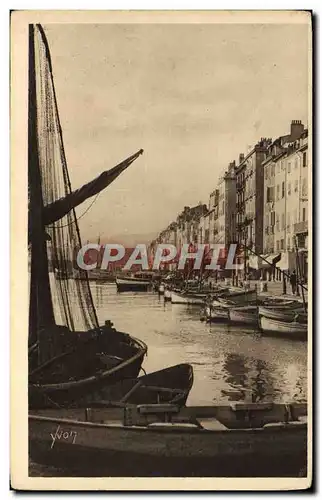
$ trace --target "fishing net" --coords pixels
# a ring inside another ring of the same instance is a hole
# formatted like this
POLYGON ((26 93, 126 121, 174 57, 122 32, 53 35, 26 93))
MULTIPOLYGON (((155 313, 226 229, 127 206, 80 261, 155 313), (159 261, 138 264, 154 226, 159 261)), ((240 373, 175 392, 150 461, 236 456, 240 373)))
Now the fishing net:
MULTIPOLYGON (((53 222, 46 227, 47 250, 50 275, 50 285, 56 323, 66 326, 71 330, 86 330, 98 327, 98 322, 88 279, 87 272, 77 267, 75 261, 77 253, 82 245, 75 209, 72 209, 58 221, 53 222)), ((72 190, 67 165, 54 85, 51 61, 47 41, 42 26, 36 25, 34 31, 36 94, 38 151, 42 196, 44 207, 70 194, 72 190)))

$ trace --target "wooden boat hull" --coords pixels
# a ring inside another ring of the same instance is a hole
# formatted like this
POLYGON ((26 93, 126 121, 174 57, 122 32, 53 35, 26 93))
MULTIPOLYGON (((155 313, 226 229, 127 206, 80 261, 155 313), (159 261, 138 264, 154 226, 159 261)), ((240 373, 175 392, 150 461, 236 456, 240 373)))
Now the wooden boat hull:
POLYGON ((173 291, 172 290, 171 298, 171 302, 174 304, 179 304, 198 305, 202 305, 204 302, 206 295, 201 295, 185 293, 181 293, 173 291))
POLYGON ((181 406, 185 404, 193 384, 193 367, 189 364, 179 364, 136 378, 124 379, 115 384, 104 386, 85 395, 73 404, 72 408, 85 408, 89 406, 94 407, 124 406, 128 404, 132 405, 169 403, 181 406))
POLYGON ((264 316, 267 318, 274 320, 286 322, 293 322, 296 317, 297 321, 302 324, 307 324, 307 316, 300 307, 298 309, 294 308, 291 309, 287 307, 283 308, 280 308, 260 306, 258 312, 260 316, 264 316))
MULTIPOLYGON (((259 423, 260 427, 242 427, 248 419, 239 415, 229 415, 235 413, 228 407, 219 409, 217 418, 207 416, 207 407, 202 417, 190 416, 188 407, 182 409, 182 416, 187 415, 184 422, 149 422, 150 415, 141 416, 147 423, 136 422, 126 426, 115 416, 109 420, 105 409, 93 419, 93 412, 101 410, 78 410, 83 414, 73 411, 73 416, 68 418, 68 414, 62 413, 61 417, 57 417, 57 409, 54 414, 29 415, 29 454, 33 461, 52 464, 56 460, 60 467, 66 467, 65 476, 72 467, 76 471, 72 474, 100 476, 106 475, 125 476, 248 476, 298 476, 306 473, 307 449, 307 424, 300 421, 285 423, 276 421, 266 424, 265 410, 254 416, 253 424, 259 423), (232 417, 234 428, 229 428, 220 422, 219 418, 221 411, 227 422, 232 417)), ((249 415, 250 411, 244 411, 245 415, 249 415)), ((283 420, 283 409, 280 416, 283 420)))
POLYGON ((248 325, 251 326, 258 326, 258 311, 257 307, 250 306, 242 307, 232 308, 228 309, 228 316, 231 323, 248 325))
POLYGON ((147 348, 145 343, 121 332, 114 331, 113 336, 111 331, 98 339, 94 338, 90 341, 80 343, 77 349, 72 349, 57 357, 52 359, 40 369, 36 370, 29 375, 29 384, 28 388, 29 400, 29 408, 45 407, 54 404, 64 408, 72 406, 85 395, 109 384, 113 384, 125 378, 134 378, 138 376, 147 348))
POLYGON ((288 336, 295 338, 305 339, 307 336, 307 325, 296 322, 285 322, 268 318, 264 316, 260 316, 260 326, 261 330, 265 333, 273 333, 288 336))
POLYGON ((132 278, 116 278, 116 283, 117 289, 119 292, 134 291, 147 291, 151 285, 151 282, 147 280, 138 279, 132 278))

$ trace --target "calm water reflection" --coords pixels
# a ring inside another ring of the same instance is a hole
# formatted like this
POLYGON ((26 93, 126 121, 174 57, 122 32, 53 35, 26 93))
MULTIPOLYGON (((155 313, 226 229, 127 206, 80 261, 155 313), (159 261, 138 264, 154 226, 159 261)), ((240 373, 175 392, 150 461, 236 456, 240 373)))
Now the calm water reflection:
POLYGON ((100 321, 112 320, 115 327, 141 339, 148 344, 148 353, 143 366, 147 372, 160 369, 168 365, 189 361, 194 367, 195 381, 187 404, 206 404, 240 400, 273 400, 277 401, 306 400, 307 394, 307 344, 303 342, 275 338, 263 337, 257 332, 247 329, 219 324, 208 325, 199 321, 199 306, 172 305, 152 293, 117 293, 115 285, 104 283, 92 282, 91 285, 100 321))

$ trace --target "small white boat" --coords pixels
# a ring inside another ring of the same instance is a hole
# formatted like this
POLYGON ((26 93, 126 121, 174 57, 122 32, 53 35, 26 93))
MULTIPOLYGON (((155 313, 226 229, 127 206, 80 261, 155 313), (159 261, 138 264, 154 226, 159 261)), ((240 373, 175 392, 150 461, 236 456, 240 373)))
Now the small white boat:
POLYGON ((147 291, 151 284, 151 280, 135 277, 116 277, 116 283, 117 289, 119 292, 126 291, 147 291))
POLYGON ((167 301, 171 301, 172 295, 172 291, 170 289, 166 288, 165 287, 164 294, 164 300, 167 301))
POLYGON ((288 322, 272 319, 265 316, 260 316, 260 326, 261 330, 265 333, 278 333, 295 337, 305 338, 307 335, 307 324, 302 324, 296 321, 288 322))
POLYGON ((206 297, 206 294, 202 294, 183 292, 172 291, 171 298, 171 302, 175 304, 182 304, 197 305, 201 305, 203 304, 206 297))
POLYGON ((228 313, 229 309, 228 308, 220 307, 212 307, 208 306, 205 309, 206 322, 228 321, 229 317, 228 313))
POLYGON ((159 286, 158 291, 159 294, 162 295, 164 294, 165 290, 165 286, 162 282, 159 286))
POLYGON ((291 322, 295 320, 302 324, 307 324, 307 315, 299 303, 298 307, 274 307, 260 306, 258 312, 259 316, 263 316, 269 319, 287 322, 291 322))
POLYGON ((229 321, 232 323, 245 324, 253 326, 258 326, 258 310, 257 306, 242 306, 240 307, 232 308, 228 309, 228 313, 229 321))

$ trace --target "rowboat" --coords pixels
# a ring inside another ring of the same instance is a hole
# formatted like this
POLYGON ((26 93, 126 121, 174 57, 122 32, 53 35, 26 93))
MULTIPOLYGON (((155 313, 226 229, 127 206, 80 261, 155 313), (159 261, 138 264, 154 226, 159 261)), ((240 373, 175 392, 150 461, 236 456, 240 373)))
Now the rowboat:
MULTIPOLYGON (((101 407, 120 406, 128 404, 138 404, 171 403, 180 406, 185 404, 193 384, 193 367, 189 364, 179 364, 136 378, 125 378, 115 384, 104 385, 100 388, 96 388, 75 401, 68 401, 69 405, 65 404, 64 408, 84 408, 90 406, 101 407)), ((58 403, 54 398, 53 394, 51 398, 43 397, 40 391, 37 400, 34 396, 35 401, 34 408, 58 408, 58 403)))
POLYGON ((88 332, 69 332, 73 338, 72 346, 63 353, 49 359, 46 363, 42 364, 29 372, 29 382, 28 391, 30 408, 37 407, 44 401, 53 401, 58 405, 67 407, 74 405, 86 395, 110 384, 114 384, 122 379, 137 377, 141 368, 142 363, 147 351, 147 347, 145 343, 125 333, 115 330, 109 326, 100 328, 101 333, 98 337, 93 335, 93 338, 87 338, 88 332))
POLYGON ((167 301, 171 301, 172 297, 172 291, 170 289, 166 288, 165 287, 164 294, 164 300, 167 301))
POLYGON ((260 326, 261 330, 265 333, 277 333, 297 338, 303 338, 303 339, 307 337, 307 324, 300 323, 296 321, 288 322, 272 319, 265 316, 260 316, 259 320, 260 322, 260 326))
POLYGON ((257 294, 256 290, 243 290, 241 291, 235 287, 221 293, 214 294, 213 302, 212 302, 214 306, 220 306, 224 304, 233 306, 239 305, 250 304, 255 302, 257 298, 257 294))
POLYGON ((116 277, 116 284, 118 292, 135 291, 147 291, 148 289, 151 285, 151 280, 146 279, 142 278, 130 277, 116 277))
POLYGON ((202 293, 192 293, 184 291, 182 292, 175 291, 173 290, 171 294, 171 302, 175 304, 180 304, 199 305, 203 304, 207 295, 202 293))
POLYGON ((233 323, 244 324, 254 326, 258 326, 258 310, 257 306, 240 306, 242 307, 228 308, 228 317, 230 322, 233 323))
POLYGON ((258 312, 259 316, 263 316, 269 319, 281 321, 286 322, 292 322, 295 320, 302 324, 307 324, 307 315, 299 303, 298 309, 294 307, 292 308, 286 307, 280 308, 261 306, 258 308, 258 312))
POLYGON ((206 321, 209 322, 228 321, 229 317, 228 308, 222 307, 216 307, 206 306, 205 311, 205 313, 206 321))
POLYGON ((60 474, 78 476, 158 476, 189 477, 193 476, 260 477, 295 477, 306 474, 307 454, 307 404, 232 403, 226 406, 182 407, 170 404, 127 406, 123 408, 95 408, 64 410, 40 410, 29 413, 29 456, 32 461, 48 465, 55 465, 65 470, 60 474))

